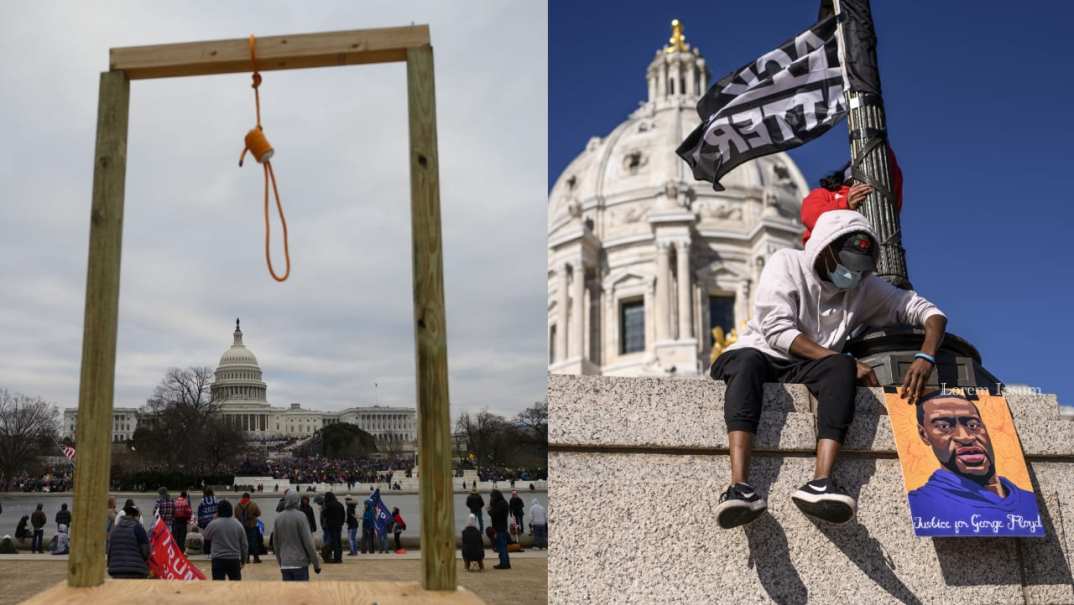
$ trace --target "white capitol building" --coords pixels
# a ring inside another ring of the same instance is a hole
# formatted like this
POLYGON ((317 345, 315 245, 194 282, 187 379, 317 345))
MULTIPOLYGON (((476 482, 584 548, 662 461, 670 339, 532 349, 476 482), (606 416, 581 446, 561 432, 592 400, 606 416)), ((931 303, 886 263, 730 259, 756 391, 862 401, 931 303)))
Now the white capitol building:
POLYGON ((695 375, 705 370, 712 347, 712 330, 719 325, 727 333, 744 325, 751 312, 755 287, 766 258, 781 248, 799 247, 803 229, 799 220, 800 202, 808 193, 807 183, 793 161, 784 153, 762 157, 739 166, 720 180, 725 189, 717 193, 709 183, 696 181, 674 150, 699 123, 695 104, 709 85, 709 70, 700 52, 686 44, 678 22, 673 22, 673 35, 667 46, 659 50, 645 71, 648 96, 628 118, 605 137, 594 137, 558 178, 548 197, 548 314, 549 370, 556 373, 619 375, 695 375))
MULTIPOLYGON (((300 403, 292 403, 287 407, 271 406, 267 399, 267 386, 263 379, 262 371, 255 355, 244 343, 239 321, 237 319, 232 344, 223 354, 215 371, 211 388, 212 398, 218 413, 245 431, 249 437, 262 440, 310 436, 324 426, 340 422, 353 424, 373 435, 379 448, 404 452, 414 452, 417 437, 416 410, 411 407, 385 406, 377 405, 352 407, 337 411, 321 411, 303 408, 300 403)), ((140 412, 131 408, 114 408, 113 441, 125 441, 132 438, 140 412)), ((73 437, 77 418, 77 408, 64 411, 64 434, 73 437)))

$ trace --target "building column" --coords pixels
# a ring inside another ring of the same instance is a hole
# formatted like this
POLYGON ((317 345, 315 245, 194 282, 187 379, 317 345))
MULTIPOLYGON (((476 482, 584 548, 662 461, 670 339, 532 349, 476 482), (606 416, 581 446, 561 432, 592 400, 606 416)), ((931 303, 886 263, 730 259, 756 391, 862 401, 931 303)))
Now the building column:
POLYGON ((678 285, 678 308, 679 330, 678 334, 679 340, 686 340, 692 337, 691 328, 691 313, 690 294, 691 288, 690 265, 690 242, 676 242, 678 285))
POLYGON ((569 358, 573 359, 583 357, 584 330, 585 322, 584 304, 585 282, 585 271, 584 264, 580 261, 574 265, 572 290, 571 295, 572 300, 570 345, 570 353, 569 358))
POLYGON ((671 313, 670 304, 670 266, 669 257, 670 247, 667 242, 657 242, 656 298, 656 310, 655 314, 656 326, 655 338, 657 342, 666 341, 670 336, 670 317, 671 313))
POLYGON ((663 57, 659 69, 659 76, 658 93, 661 98, 666 97, 668 93, 668 69, 666 59, 663 57))
POLYGON ((558 276, 557 311, 555 353, 555 362, 560 362, 567 358, 567 352, 568 294, 569 282, 568 284, 567 266, 564 262, 557 267, 558 276))

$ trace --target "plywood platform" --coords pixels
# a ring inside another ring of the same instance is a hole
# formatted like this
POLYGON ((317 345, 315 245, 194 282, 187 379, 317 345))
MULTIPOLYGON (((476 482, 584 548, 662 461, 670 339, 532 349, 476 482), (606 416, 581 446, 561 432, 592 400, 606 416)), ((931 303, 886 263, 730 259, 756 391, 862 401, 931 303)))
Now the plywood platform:
POLYGON ((345 604, 410 605, 422 603, 433 605, 485 605, 483 601, 473 593, 461 588, 454 592, 424 591, 418 582, 348 582, 334 581, 312 582, 252 581, 236 582, 209 581, 109 580, 100 586, 91 588, 70 588, 63 582, 24 602, 24 605, 106 604, 110 605, 163 604, 245 603, 251 602, 263 605, 274 603, 286 603, 290 605, 324 605, 345 604))

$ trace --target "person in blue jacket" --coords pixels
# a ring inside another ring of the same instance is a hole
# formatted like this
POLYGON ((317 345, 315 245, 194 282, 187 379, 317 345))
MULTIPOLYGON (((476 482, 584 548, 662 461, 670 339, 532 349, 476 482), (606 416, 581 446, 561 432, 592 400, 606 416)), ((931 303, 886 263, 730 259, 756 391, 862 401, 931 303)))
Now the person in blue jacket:
POLYGON ((941 465, 922 486, 909 492, 908 499, 917 535, 1030 535, 1042 532, 1036 498, 1033 492, 1024 490, 996 472, 994 450, 987 428, 975 403, 962 396, 946 390, 940 390, 921 398, 916 405, 919 438, 931 449, 941 465))

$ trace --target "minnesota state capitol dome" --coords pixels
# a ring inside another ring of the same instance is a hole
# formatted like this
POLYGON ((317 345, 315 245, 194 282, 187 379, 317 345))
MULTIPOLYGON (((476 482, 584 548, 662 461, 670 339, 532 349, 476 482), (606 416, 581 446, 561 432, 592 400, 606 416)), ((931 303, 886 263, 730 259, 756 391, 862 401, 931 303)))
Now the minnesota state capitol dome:
POLYGON ((647 98, 606 137, 594 137, 556 180, 548 201, 548 280, 549 370, 558 373, 621 375, 698 375, 707 365, 716 326, 726 334, 745 324, 751 312, 755 287, 766 258, 780 248, 799 247, 802 229, 798 216, 801 202, 809 190, 797 165, 784 153, 765 156, 741 165, 721 179, 725 191, 714 191, 711 183, 696 181, 674 150, 699 123, 695 105, 709 84, 710 72, 699 50, 688 45, 677 20, 668 44, 657 51, 645 71, 647 98))

